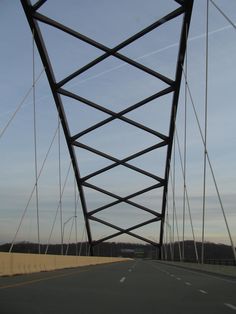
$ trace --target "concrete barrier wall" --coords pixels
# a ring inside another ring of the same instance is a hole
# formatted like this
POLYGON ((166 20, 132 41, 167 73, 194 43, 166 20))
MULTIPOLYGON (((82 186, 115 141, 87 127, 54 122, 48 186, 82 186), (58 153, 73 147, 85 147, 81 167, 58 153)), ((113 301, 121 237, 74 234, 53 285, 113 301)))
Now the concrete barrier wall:
POLYGON ((107 263, 120 262, 130 260, 126 258, 100 257, 71 256, 50 255, 38 254, 9 253, 0 252, 0 276, 8 276, 20 274, 26 274, 44 271, 49 271, 58 269, 78 267, 92 265, 102 264, 107 263))

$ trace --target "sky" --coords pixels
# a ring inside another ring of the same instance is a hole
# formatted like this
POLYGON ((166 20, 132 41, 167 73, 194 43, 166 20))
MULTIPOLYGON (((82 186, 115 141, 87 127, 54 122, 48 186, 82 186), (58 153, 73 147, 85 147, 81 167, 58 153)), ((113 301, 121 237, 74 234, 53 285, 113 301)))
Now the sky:
MULTIPOLYGON (((0 0, 1 69, 0 74, 0 133, 4 128, 28 91, 28 97, 0 139, 0 242, 12 241, 35 182, 33 104, 32 90, 33 46, 32 36, 20 2, 16 0, 0 0)), ((235 101, 236 31, 210 2, 209 10, 208 95, 208 132, 207 141, 209 154, 217 181, 234 242, 236 242, 236 168, 235 101)), ((113 47, 179 6, 174 0, 145 1, 137 0, 63 1, 49 0, 41 7, 40 12, 109 47, 113 47)), ((82 75, 66 84, 65 88, 113 111, 118 112, 142 99, 167 87, 165 83, 138 70, 113 57, 109 57, 82 75)), ((181 20, 179 16, 119 52, 169 77, 174 79, 181 20)), ((195 0, 187 50, 187 81, 203 129, 204 123, 205 81, 206 0, 195 0)), ((122 121, 116 120, 82 137, 79 141, 118 158, 123 158, 158 142, 158 138, 122 121)), ((48 26, 40 24, 41 29, 57 81, 101 55, 101 51, 48 26)), ((187 100, 187 168, 186 178, 196 239, 201 240, 203 168, 203 146, 189 96, 187 100)), ((40 75, 36 85, 37 154, 39 170, 57 128, 57 114, 40 58, 35 47, 34 56, 36 78, 40 75)), ((40 238, 42 243, 47 242, 58 205, 59 191, 58 180, 58 138, 56 137, 39 181, 40 238)), ((155 181, 119 165, 111 171, 90 179, 89 183, 97 185, 121 196, 125 196, 156 183, 155 181)), ((167 135, 172 95, 169 94, 127 114, 127 117, 167 135)), ((227 233, 211 175, 208 166, 207 171, 206 209, 206 241, 229 243, 227 233)), ((71 134, 76 134, 88 127, 108 117, 109 115, 62 96, 71 134)), ((152 218, 153 216, 127 204, 120 204, 98 214, 97 217, 125 228, 152 218)), ((70 169, 62 200, 65 241, 69 240, 71 226, 75 210, 74 177, 70 169)), ((130 161, 132 165, 139 167, 163 177, 166 147, 130 161)), ((34 194, 25 215, 16 240, 37 241, 36 222, 36 203, 34 194)), ((85 176, 112 162, 81 149, 75 148, 81 175, 85 176)), ((183 223, 183 182, 178 151, 176 145, 175 178, 176 209, 180 238, 182 233, 183 223)), ((132 200, 159 212, 161 208, 162 188, 137 197, 132 200)), ((182 79, 177 125, 181 150, 183 153, 185 83, 182 79)), ((92 210, 114 199, 85 187, 88 209, 92 210)), ((215 0, 215 2, 232 21, 236 24, 236 2, 232 0, 215 0)), ((67 148, 61 131, 60 136, 62 181, 64 183, 70 162, 67 148)), ((139 234, 155 242, 159 236, 159 222, 140 229, 139 234)), ((110 228, 91 222, 93 239, 98 239, 114 231, 110 228)), ((80 204, 78 201, 78 240, 84 239, 84 223, 80 204)), ((60 221, 58 213, 51 242, 60 242, 60 221)), ((171 225, 173 216, 172 186, 169 190, 168 215, 171 225)), ((185 238, 192 239, 187 212, 185 238)), ((138 241, 125 235, 114 239, 118 241, 138 241)), ((71 241, 75 239, 74 230, 71 241)))

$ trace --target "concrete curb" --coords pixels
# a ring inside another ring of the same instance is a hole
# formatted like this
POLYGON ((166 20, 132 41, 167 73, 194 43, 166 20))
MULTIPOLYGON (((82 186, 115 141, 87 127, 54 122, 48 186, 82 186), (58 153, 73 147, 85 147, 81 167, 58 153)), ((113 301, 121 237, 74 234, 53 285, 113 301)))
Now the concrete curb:
POLYGON ((198 264, 192 263, 174 262, 158 261, 158 263, 162 263, 168 265, 176 267, 190 270, 200 272, 207 274, 214 275, 221 277, 227 278, 236 281, 236 267, 234 266, 213 265, 207 264, 198 264))

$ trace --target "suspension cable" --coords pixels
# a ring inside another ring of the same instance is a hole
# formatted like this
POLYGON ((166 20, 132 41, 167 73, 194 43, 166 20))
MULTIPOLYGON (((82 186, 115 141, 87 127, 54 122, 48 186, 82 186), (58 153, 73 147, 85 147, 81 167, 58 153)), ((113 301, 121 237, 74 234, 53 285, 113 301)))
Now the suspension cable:
MULTIPOLYGON (((180 261, 182 260, 181 249, 180 244, 179 231, 177 219, 176 207, 175 198, 173 200, 173 214, 176 230, 177 239, 179 252, 179 257, 180 261)), ((172 187, 172 192, 174 192, 174 179, 171 169, 170 170, 170 180, 171 178, 170 182, 172 187)))
POLYGON ((236 26, 231 20, 219 7, 220 6, 217 6, 213 0, 210 0, 210 1, 212 4, 224 17, 233 27, 236 31, 236 26))
POLYGON ((171 226, 169 222, 169 208, 168 195, 167 198, 167 213, 166 220, 166 224, 169 229, 169 233, 170 249, 170 255, 172 262, 173 260, 173 250, 172 243, 173 245, 172 240, 172 235, 171 226))
POLYGON ((176 185, 176 151, 176 134, 174 131, 174 161, 173 165, 174 169, 173 170, 173 212, 175 221, 176 229, 177 238, 179 251, 179 258, 181 262, 182 258, 180 242, 179 230, 177 220, 176 203, 175 195, 176 185))
MULTIPOLYGON (((20 221, 15 234, 12 241, 9 251, 10 252, 12 251, 15 241, 22 224, 27 211, 29 205, 34 194, 36 186, 36 183, 35 183, 29 197, 25 207, 22 214, 20 221)), ((58 131, 58 126, 54 133, 53 137, 50 143, 49 148, 46 154, 39 172, 38 174, 37 181, 38 181, 42 173, 47 159, 51 150, 52 146, 54 142, 58 131)))
POLYGON ((61 236, 61 255, 63 255, 63 225, 62 208, 62 191, 61 174, 61 145, 60 128, 60 118, 58 114, 58 170, 59 188, 59 200, 60 218, 61 236))
POLYGON ((209 20, 209 0, 207 0, 206 17, 206 48, 205 69, 205 118, 204 116, 205 120, 204 126, 205 124, 204 131, 204 156, 203 177, 203 200, 202 198, 203 203, 202 212, 202 238, 201 257, 201 262, 203 265, 204 261, 204 252, 205 232, 205 227, 206 197, 206 176, 207 148, 207 134, 208 114, 208 40, 209 20))
MULTIPOLYGON (((186 198, 186 160, 187 148, 186 150, 187 144, 187 90, 186 83, 185 81, 184 102, 184 155, 183 174, 183 221, 182 246, 182 257, 184 261, 185 255, 185 249, 184 245, 185 237, 185 218, 186 198)), ((185 60, 185 66, 186 78, 188 75, 188 71, 187 73, 188 67, 187 69, 188 61, 187 36, 187 25, 186 28, 186 41, 185 60)), ((178 142, 178 137, 177 140, 178 142)))
POLYGON ((37 181, 38 175, 38 170, 37 151, 37 125, 36 106, 35 87, 35 50, 34 35, 34 31, 33 29, 32 42, 32 54, 33 58, 32 62, 33 64, 32 68, 33 68, 32 74, 33 84, 32 82, 33 90, 33 126, 34 134, 34 158, 35 178, 35 184, 36 208, 36 213, 37 229, 38 249, 38 254, 42 253, 41 252, 40 243, 40 231, 39 212, 39 202, 38 183, 38 179, 37 181))
POLYGON ((61 198, 61 199, 59 199, 57 208, 55 214, 53 222, 49 236, 45 252, 45 254, 47 254, 49 247, 52 235, 56 221, 59 209, 60 209, 60 202, 62 198, 64 193, 65 187, 67 182, 71 167, 71 160, 66 174, 66 176, 62 187, 61 198))
POLYGON ((164 243, 163 247, 164 259, 167 260, 167 247, 166 249, 167 243, 167 239, 165 235, 165 233, 163 233, 163 245, 164 243))
MULTIPOLYGON (((14 119, 16 115, 20 110, 24 103, 31 93, 33 88, 33 84, 28 91, 26 93, 23 98, 18 105, 8 121, 3 128, 0 133, 0 140, 10 125, 11 123, 14 119)), ((43 68, 37 77, 34 81, 34 86, 39 81, 41 77, 44 72, 44 68, 43 68)))
POLYGON ((70 241, 73 227, 74 227, 75 217, 73 217, 70 230, 67 244, 65 255, 67 255, 69 248, 70 241))
MULTIPOLYGON (((187 186, 185 183, 185 193, 186 197, 187 205, 190 221, 191 229, 193 238, 195 253, 197 264, 199 261, 199 260, 197 248, 196 243, 194 230, 193 225, 192 216, 190 206, 189 198, 188 193, 187 186)), ((179 154, 180 162, 183 178, 184 178, 184 170, 183 161, 181 153, 179 138, 178 133, 177 126, 176 129, 176 134, 178 150, 179 154)), ((185 182, 186 184, 186 181, 185 182)))
MULTIPOLYGON (((208 163, 213 180, 216 191, 217 196, 220 206, 222 212, 226 227, 227 231, 230 241, 235 262, 236 260, 236 253, 234 244, 230 230, 227 219, 223 204, 218 185, 216 179, 212 164, 210 159, 208 151, 206 149, 206 154, 208 163)), ((194 114, 196 120, 200 135, 203 145, 205 145, 204 137, 198 116, 195 104, 194 103, 193 98, 190 87, 188 81, 187 83, 187 87, 190 100, 194 114)), ((186 77, 183 67, 182 66, 183 75, 186 77)))
POLYGON ((78 224, 77 226, 78 221, 77 214, 77 210, 79 198, 77 200, 77 188, 76 179, 74 175, 74 202, 75 210, 74 214, 75 216, 75 246, 76 256, 78 256, 78 224))
POLYGON ((172 192, 172 210, 172 225, 173 241, 173 261, 175 257, 175 217, 174 213, 175 201, 175 150, 176 152, 175 145, 175 138, 174 136, 173 151, 173 169, 174 175, 173 173, 174 179, 173 177, 172 192))
MULTIPOLYGON (((169 229, 167 228, 169 228, 168 223, 168 202, 166 202, 166 213, 165 228, 165 232, 166 236, 165 237, 166 239, 167 249, 169 248, 171 241, 170 243, 170 238, 169 240, 169 244, 168 241, 168 233, 169 229)), ((168 249, 167 251, 167 261, 168 259, 168 249)), ((167 197, 168 199, 168 196, 167 197)), ((171 255, 170 256, 171 258, 171 255)))
POLYGON ((79 252, 79 256, 81 256, 82 249, 83 241, 85 230, 85 224, 84 226, 81 239, 79 252))
MULTIPOLYGON (((223 216, 226 226, 231 245, 232 250, 234 258, 235 262, 236 260, 236 253, 233 240, 232 237, 225 212, 223 204, 218 185, 216 179, 212 164, 209 155, 208 150, 206 150, 207 159, 210 170, 213 180, 216 191, 217 196, 220 206, 223 216)), ((205 143, 203 134, 202 130, 198 116, 195 104, 194 103, 193 98, 190 87, 188 81, 187 83, 188 93, 190 98, 192 107, 197 124, 200 135, 203 145, 205 143)), ((185 75, 185 73, 183 68, 182 67, 183 73, 184 77, 185 75)))

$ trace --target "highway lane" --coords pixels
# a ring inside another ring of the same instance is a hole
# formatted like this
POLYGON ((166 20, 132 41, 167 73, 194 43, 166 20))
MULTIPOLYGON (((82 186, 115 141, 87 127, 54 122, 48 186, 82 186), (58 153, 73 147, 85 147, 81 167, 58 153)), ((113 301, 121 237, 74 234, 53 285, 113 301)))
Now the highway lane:
POLYGON ((210 313, 219 314, 236 313, 236 281, 183 269, 153 261, 146 261, 139 260, 119 263, 86 267, 35 274, 24 276, 6 277, 0 278, 0 314, 7 314, 41 314, 65 314, 69 313, 88 314, 92 313, 103 314, 117 314, 140 313, 151 314, 155 313, 168 314, 178 313, 183 314, 188 313, 199 314, 210 313))

